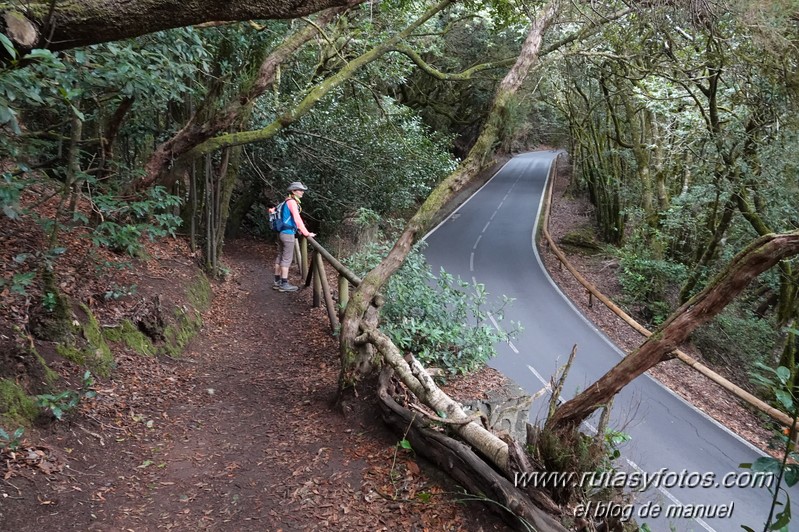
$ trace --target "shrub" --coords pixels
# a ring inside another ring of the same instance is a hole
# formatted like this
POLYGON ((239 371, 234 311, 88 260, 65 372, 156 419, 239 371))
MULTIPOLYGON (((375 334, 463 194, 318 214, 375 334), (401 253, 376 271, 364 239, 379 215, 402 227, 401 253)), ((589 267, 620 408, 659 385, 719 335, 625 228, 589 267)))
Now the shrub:
POLYGON ((146 196, 131 202, 113 195, 98 195, 94 200, 96 207, 105 219, 94 230, 91 237, 94 244, 103 246, 118 252, 123 252, 131 256, 139 256, 143 250, 141 239, 144 235, 152 239, 164 237, 168 235, 175 236, 175 231, 183 221, 178 216, 167 212, 180 205, 180 198, 167 193, 163 187, 154 187, 146 192, 146 196))
POLYGON ((662 323, 672 311, 672 306, 669 302, 670 294, 669 289, 681 285, 687 273, 684 265, 665 260, 641 257, 634 254, 624 254, 620 260, 619 281, 623 289, 625 303, 629 306, 637 307, 644 319, 655 325, 662 323))
POLYGON ((742 309, 738 302, 731 305, 710 322, 694 332, 692 336, 693 341, 701 350, 707 359, 730 369, 749 373, 757 363, 771 363, 771 357, 779 337, 769 320, 759 318, 750 311, 742 309))
MULTIPOLYGON (((381 328, 402 351, 411 353, 426 365, 440 367, 452 375, 470 371, 480 366, 496 354, 495 343, 507 340, 519 330, 518 325, 508 334, 500 332, 487 321, 489 313, 498 321, 502 319, 502 308, 511 301, 504 297, 498 305, 488 305, 484 284, 472 285, 443 271, 435 278, 418 245, 412 250, 401 269, 393 275, 384 291, 386 302, 381 312, 381 328)), ((362 274, 374 267, 388 250, 387 246, 374 244, 347 260, 348 264, 353 270, 362 274)))

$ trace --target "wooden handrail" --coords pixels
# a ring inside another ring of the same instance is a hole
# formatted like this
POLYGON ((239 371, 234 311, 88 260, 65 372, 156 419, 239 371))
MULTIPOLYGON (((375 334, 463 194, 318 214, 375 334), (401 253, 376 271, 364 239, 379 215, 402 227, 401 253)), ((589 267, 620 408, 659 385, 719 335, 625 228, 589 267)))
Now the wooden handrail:
POLYGON ((312 237, 308 237, 307 240, 314 249, 321 254, 323 258, 329 262, 332 266, 352 284, 357 287, 362 281, 361 279, 334 257, 312 237))
MULTIPOLYGON (((547 184, 547 188, 542 218, 542 233, 548 246, 560 261, 586 290, 604 304, 615 314, 637 331, 646 337, 652 336, 652 332, 636 321, 597 289, 594 285, 587 280, 570 264, 565 255, 552 238, 548 229, 554 183, 560 157, 560 153, 551 166, 547 184)), ((793 421, 791 417, 751 394, 712 370, 681 350, 675 350, 674 353, 679 360, 701 373, 720 386, 733 394, 784 425, 792 425, 793 421)))
POLYGON ((305 286, 313 285, 312 307, 316 308, 320 306, 322 300, 324 300, 332 332, 336 333, 339 327, 339 314, 334 302, 332 294, 326 275, 323 261, 327 261, 339 274, 338 284, 340 305, 345 307, 349 297, 349 284, 357 286, 363 281, 333 256, 312 237, 301 237, 302 244, 297 246, 301 249, 299 265, 300 271, 305 280, 305 286), (309 265, 307 250, 308 243, 313 248, 314 252, 309 265))

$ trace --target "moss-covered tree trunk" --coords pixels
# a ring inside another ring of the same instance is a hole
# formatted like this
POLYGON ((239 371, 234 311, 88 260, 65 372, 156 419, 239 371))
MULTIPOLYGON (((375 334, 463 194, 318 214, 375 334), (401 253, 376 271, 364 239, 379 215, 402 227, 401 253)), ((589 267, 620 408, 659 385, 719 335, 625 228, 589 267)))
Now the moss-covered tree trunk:
POLYGON ((181 130, 156 148, 147 163, 145 176, 134 185, 138 191, 157 183, 163 184, 169 188, 169 181, 177 178, 191 161, 183 157, 187 152, 222 132, 229 131, 234 124, 243 123, 243 117, 248 116, 253 102, 265 93, 274 83, 279 67, 298 50, 320 32, 329 23, 345 9, 338 8, 327 10, 319 14, 313 23, 309 23, 286 37, 274 50, 265 57, 250 83, 235 97, 221 109, 208 115, 198 110, 181 130), (173 169, 172 164, 176 160, 182 163, 173 169))
POLYGON ((734 200, 731 199, 724 205, 720 219, 716 223, 715 216, 709 222, 712 233, 712 238, 696 251, 700 254, 683 286, 681 288, 679 296, 680 304, 685 303, 691 296, 704 270, 716 256, 720 244, 731 224, 734 212, 734 200))
POLYGON ((624 232, 624 217, 621 210, 620 184, 622 177, 621 158, 612 156, 610 143, 612 138, 618 143, 628 147, 627 143, 622 142, 617 119, 613 112, 609 96, 605 98, 607 112, 601 115, 594 110, 590 99, 577 80, 573 85, 574 93, 579 97, 578 102, 569 101, 570 123, 574 124, 575 145, 580 149, 575 150, 573 159, 576 163, 578 172, 588 191, 590 200, 595 208, 596 219, 601 238, 606 242, 617 244, 621 242, 624 232), (581 121, 577 118, 581 113, 575 110, 581 105, 589 119, 581 121), (598 117, 608 123, 603 125, 598 117), (612 131, 616 132, 614 137, 612 131))
POLYGON ((403 30, 391 36, 381 43, 349 62, 334 74, 318 83, 308 93, 299 103, 279 116, 276 120, 261 129, 231 133, 210 138, 188 151, 175 163, 176 165, 187 164, 191 161, 208 153, 228 147, 237 146, 269 140, 281 131, 307 114, 315 104, 330 92, 352 77, 359 69, 378 59, 393 49, 398 44, 413 34, 417 29, 434 16, 451 4, 453 0, 444 0, 429 8, 425 13, 403 30))
MULTIPOLYGON (((200 2, 188 2, 181 0, 72 0, 56 2, 49 0, 33 0, 22 3, 4 2, 0 7, 0 25, 20 53, 35 48, 48 48, 52 50, 60 50, 125 39, 172 28, 184 27, 214 21, 244 21, 254 19, 290 19, 302 17, 333 7, 350 7, 364 0, 250 0, 246 2, 225 0, 207 0, 200 2)), ((8 59, 3 49, 0 59, 8 59)))
POLYGON ((490 112, 480 135, 468 155, 456 169, 436 187, 409 222, 389 253, 378 265, 366 275, 357 290, 353 293, 345 311, 340 334, 340 354, 342 366, 340 378, 340 391, 344 390, 357 381, 360 375, 370 368, 369 355, 356 346, 356 338, 360 333, 361 325, 376 295, 390 277, 402 265, 418 235, 428 227, 435 214, 485 168, 492 162, 498 136, 509 101, 518 90, 538 59, 544 33, 557 12, 558 1, 554 0, 545 6, 533 23, 516 62, 500 83, 497 89, 490 112))
POLYGON ((237 237, 240 231, 241 225, 245 217, 257 200, 261 191, 261 185, 257 180, 252 180, 246 186, 246 191, 238 195, 236 201, 232 203, 229 209, 229 215, 225 225, 225 236, 229 238, 233 238, 237 237))
POLYGON ((227 233, 227 225, 231 212, 230 204, 235 185, 238 180, 241 163, 242 147, 235 147, 230 149, 226 172, 220 176, 222 181, 220 187, 218 224, 216 232, 217 248, 221 254, 225 237, 227 233))
POLYGON ((675 311, 651 337, 598 380, 572 399, 561 405, 547 423, 548 428, 558 431, 574 429, 598 408, 607 403, 624 387, 634 379, 664 360, 671 358, 671 354, 696 328, 709 321, 720 312, 757 276, 787 258, 799 254, 799 230, 788 233, 767 235, 759 238, 738 254, 724 270, 703 290, 675 311))

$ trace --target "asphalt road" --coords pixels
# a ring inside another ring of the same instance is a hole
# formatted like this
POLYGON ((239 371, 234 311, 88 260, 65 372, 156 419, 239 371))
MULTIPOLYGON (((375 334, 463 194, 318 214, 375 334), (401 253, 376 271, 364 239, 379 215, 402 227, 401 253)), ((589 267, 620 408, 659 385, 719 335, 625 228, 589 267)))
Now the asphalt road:
MULTIPOLYGON (((436 273, 441 266, 449 273, 484 284, 491 295, 515 297, 500 326, 509 327, 509 320, 521 322, 524 332, 510 344, 501 344, 490 365, 506 375, 530 394, 536 393, 566 360, 574 344, 578 344, 578 354, 561 396, 566 400, 614 366, 623 355, 608 338, 589 323, 557 288, 546 273, 535 249, 534 235, 547 174, 556 152, 545 151, 517 155, 471 198, 427 236, 426 258, 436 273)), ((740 531, 742 523, 762 531, 771 500, 767 488, 723 487, 726 482, 746 484, 753 480, 737 465, 760 458, 760 452, 646 375, 627 386, 615 401, 611 426, 632 436, 621 448, 623 455, 617 466, 633 475, 612 480, 633 487, 649 480, 650 488, 637 495, 635 507, 616 507, 614 512, 631 512, 639 524, 646 522, 655 531, 740 531), (651 518, 659 507, 661 516, 651 518)), ((530 416, 534 423, 549 395, 535 401, 530 416)), ((589 508, 589 513, 608 510, 589 508)))

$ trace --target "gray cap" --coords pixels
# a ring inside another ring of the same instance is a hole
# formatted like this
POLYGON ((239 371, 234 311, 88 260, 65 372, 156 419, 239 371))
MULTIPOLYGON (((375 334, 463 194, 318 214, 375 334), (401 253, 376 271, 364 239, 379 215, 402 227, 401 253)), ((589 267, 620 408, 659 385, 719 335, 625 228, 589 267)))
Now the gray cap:
POLYGON ((289 192, 297 190, 300 190, 305 191, 309 189, 299 181, 295 181, 290 184, 287 189, 289 192))

